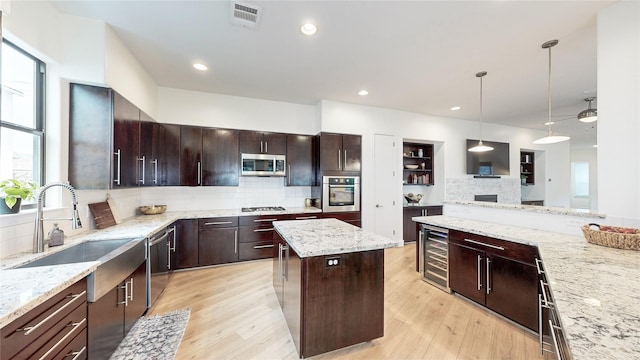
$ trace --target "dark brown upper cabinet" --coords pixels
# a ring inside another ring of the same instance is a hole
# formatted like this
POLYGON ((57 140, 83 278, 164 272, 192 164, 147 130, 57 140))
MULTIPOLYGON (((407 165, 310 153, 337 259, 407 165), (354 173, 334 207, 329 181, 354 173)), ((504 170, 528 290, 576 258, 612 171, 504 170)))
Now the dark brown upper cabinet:
POLYGON ((361 172, 361 136, 356 135, 320 133, 320 170, 330 172, 361 172))
POLYGON ((287 151, 286 155, 287 167, 286 171, 287 175, 285 181, 287 186, 313 186, 315 181, 315 166, 314 162, 315 154, 315 136, 288 134, 286 147, 287 151))
POLYGON ((180 157, 180 184, 187 186, 197 186, 202 184, 202 127, 181 126, 181 138, 180 142, 181 146, 180 157))
POLYGON ((159 165, 160 179, 160 184, 166 186, 175 186, 180 185, 180 153, 181 127, 180 125, 162 124, 162 142, 161 142, 164 153, 159 165))
POLYGON ((245 130, 241 130, 239 133, 239 141, 240 153, 257 154, 270 154, 285 155, 286 151, 287 135, 280 133, 261 132, 245 130))
POLYGON ((203 148, 202 161, 202 185, 225 186, 239 186, 239 135, 237 130, 210 128, 205 128, 202 132, 202 144, 203 148))

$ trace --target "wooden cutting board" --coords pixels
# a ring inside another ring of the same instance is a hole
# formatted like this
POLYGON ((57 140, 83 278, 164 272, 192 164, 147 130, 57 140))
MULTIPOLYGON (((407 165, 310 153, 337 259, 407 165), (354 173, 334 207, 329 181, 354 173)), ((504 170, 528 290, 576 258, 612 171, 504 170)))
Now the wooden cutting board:
POLYGON ((108 202, 104 201, 106 202, 94 203, 88 205, 91 213, 94 219, 97 229, 102 229, 116 224, 116 222, 109 206, 108 202))

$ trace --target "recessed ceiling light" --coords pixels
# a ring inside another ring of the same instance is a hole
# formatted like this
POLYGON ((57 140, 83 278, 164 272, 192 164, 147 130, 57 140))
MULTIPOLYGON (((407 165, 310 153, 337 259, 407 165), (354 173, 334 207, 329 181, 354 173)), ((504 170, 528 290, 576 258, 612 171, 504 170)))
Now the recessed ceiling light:
POLYGON ((598 148, 598 144, 596 144, 592 146, 595 148, 598 148))
POLYGON ((358 92, 358 95, 363 96, 364 96, 368 95, 368 91, 366 90, 362 90, 358 92))
POLYGON ((316 33, 317 31, 317 27, 313 24, 309 23, 305 23, 307 24, 302 25, 300 29, 301 32, 306 35, 312 35, 316 33))
POLYGON ((198 63, 194 63, 193 66, 196 69, 202 71, 204 71, 208 69, 204 64, 198 63))
POLYGON ((455 107, 451 107, 450 110, 455 111, 459 110, 462 108, 459 106, 453 106, 455 107))
POLYGON ((549 122, 545 122, 544 125, 548 126, 551 125, 552 125, 556 122, 550 121, 549 122))

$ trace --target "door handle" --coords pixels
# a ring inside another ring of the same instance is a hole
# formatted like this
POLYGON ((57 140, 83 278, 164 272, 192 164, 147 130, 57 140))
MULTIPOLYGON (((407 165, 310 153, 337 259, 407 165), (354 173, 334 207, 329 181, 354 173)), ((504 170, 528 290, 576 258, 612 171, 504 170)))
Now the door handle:
POLYGON ((377 204, 376 203, 376 208, 380 208, 384 206, 383 205, 377 204))

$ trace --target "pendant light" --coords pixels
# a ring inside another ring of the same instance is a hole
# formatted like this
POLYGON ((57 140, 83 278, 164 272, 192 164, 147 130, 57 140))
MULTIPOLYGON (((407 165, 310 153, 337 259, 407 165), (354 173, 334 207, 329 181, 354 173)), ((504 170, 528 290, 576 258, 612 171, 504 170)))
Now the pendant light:
POLYGON ((597 109, 592 109, 591 106, 591 102, 595 100, 595 97, 590 97, 583 100, 588 103, 588 109, 581 111, 577 116, 577 117, 579 121, 587 123, 594 122, 597 120, 597 109))
POLYGON ((551 40, 542 44, 542 48, 549 49, 548 74, 548 113, 549 118, 547 123, 548 125, 548 135, 542 138, 538 139, 533 142, 535 144, 550 144, 562 142, 571 139, 567 136, 553 135, 551 130, 552 118, 551 93, 551 48, 558 44, 558 40, 551 40))
POLYGON ((480 124, 479 141, 477 145, 468 149, 469 152, 485 152, 493 150, 494 148, 483 144, 482 139, 482 125, 483 121, 482 96, 482 78, 488 73, 485 71, 480 71, 475 76, 480 78, 480 124))

